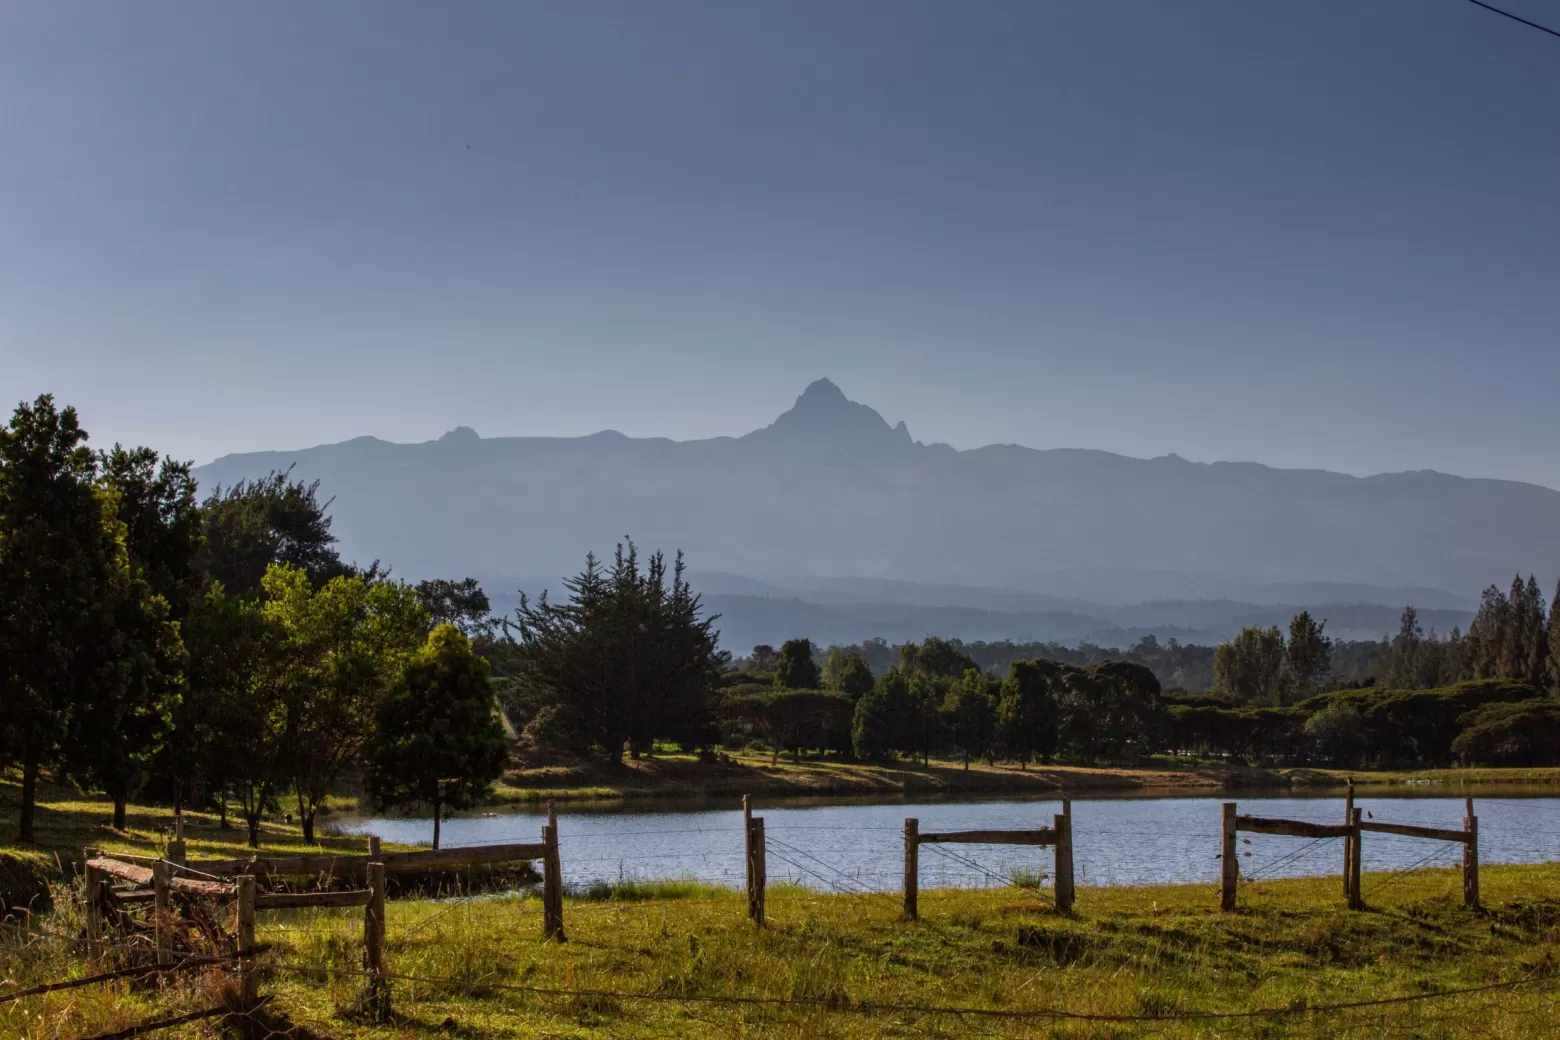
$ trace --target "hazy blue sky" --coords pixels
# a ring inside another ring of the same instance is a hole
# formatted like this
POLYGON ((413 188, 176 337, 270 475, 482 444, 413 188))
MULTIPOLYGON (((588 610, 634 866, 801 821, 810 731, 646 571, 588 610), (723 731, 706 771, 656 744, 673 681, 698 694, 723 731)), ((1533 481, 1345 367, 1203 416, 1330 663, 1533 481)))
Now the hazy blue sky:
MULTIPOLYGON (((812 378, 825 375, 920 438, 970 447, 997 440, 1370 472, 1418 467, 1560 484, 1554 425, 1560 376, 1560 42, 1456 0, 1157 0, 618 3, 72 2, 0 3, 0 401, 51 391, 80 408, 97 441, 140 441, 201 462, 230 451, 300 446, 362 434, 418 441, 465 423, 488 435, 623 432, 684 438, 742 432, 772 420, 812 378)), ((1555 3, 1504 0, 1515 11, 1560 24, 1555 3)))

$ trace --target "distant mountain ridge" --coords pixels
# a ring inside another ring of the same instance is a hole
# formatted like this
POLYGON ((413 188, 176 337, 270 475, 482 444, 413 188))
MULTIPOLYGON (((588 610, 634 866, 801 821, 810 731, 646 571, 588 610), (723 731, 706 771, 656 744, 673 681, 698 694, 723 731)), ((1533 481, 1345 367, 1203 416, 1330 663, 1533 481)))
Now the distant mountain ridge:
POLYGON ((573 573, 589 549, 603 552, 629 533, 645 548, 683 549, 697 570, 738 575, 857 575, 859 580, 1013 590, 1012 613, 1093 613, 1083 603, 1245 597, 1244 590, 1279 587, 1350 588, 1376 603, 1403 605, 1369 590, 1418 589, 1448 606, 1470 603, 1482 586, 1533 570, 1550 588, 1560 564, 1560 492, 1529 484, 1414 471, 1361 478, 1323 471, 1274 469, 1254 463, 1193 463, 1173 455, 1144 460, 1090 450, 991 445, 966 451, 914 441, 905 423, 893 424, 820 379, 773 423, 742 436, 683 442, 605 432, 577 438, 482 438, 464 426, 432 442, 399 445, 368 437, 307 449, 226 456, 196 471, 205 487, 292 466, 295 477, 321 480, 347 558, 386 560, 403 576, 573 573))

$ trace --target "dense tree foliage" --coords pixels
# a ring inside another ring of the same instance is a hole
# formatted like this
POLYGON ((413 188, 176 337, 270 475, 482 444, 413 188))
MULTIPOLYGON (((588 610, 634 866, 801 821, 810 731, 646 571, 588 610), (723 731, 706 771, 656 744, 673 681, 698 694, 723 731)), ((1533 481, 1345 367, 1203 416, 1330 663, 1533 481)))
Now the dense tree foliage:
POLYGON ((774 664, 774 684, 777 688, 798 690, 802 689, 813 690, 820 688, 822 675, 814 658, 815 650, 809 639, 790 639, 781 646, 774 664))
POLYGON ((651 556, 647 567, 641 567, 635 545, 619 546, 611 567, 604 570, 594 556, 588 556, 584 571, 566 582, 568 601, 554 604, 544 596, 534 604, 524 597, 510 626, 519 678, 551 709, 560 729, 577 735, 583 744, 601 749, 613 763, 620 761, 626 744, 635 757, 652 750, 656 740, 667 739, 692 747, 714 743, 712 688, 725 656, 717 651, 713 617, 705 617, 699 597, 688 588, 681 553, 669 572, 661 553, 651 556))
POLYGON ((467 808, 481 801, 503 770, 510 746, 498 718, 487 662, 474 653, 466 636, 454 624, 444 623, 433 630, 423 646, 407 660, 391 690, 378 701, 368 760, 367 786, 380 807, 422 802, 432 806, 434 822, 434 848, 439 848, 440 822, 446 808, 467 808))

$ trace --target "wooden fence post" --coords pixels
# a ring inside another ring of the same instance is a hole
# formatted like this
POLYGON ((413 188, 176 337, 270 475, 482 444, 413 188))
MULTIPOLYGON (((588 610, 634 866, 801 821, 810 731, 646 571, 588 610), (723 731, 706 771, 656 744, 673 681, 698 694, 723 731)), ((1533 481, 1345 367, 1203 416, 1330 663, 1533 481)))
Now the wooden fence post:
POLYGON ((386 917, 386 870, 383 862, 372 862, 365 868, 370 895, 364 914, 365 969, 369 975, 368 1005, 371 1012, 377 1018, 387 1017, 390 1011, 390 996, 385 963, 386 917))
POLYGON ((1473 800, 1469 797, 1466 801, 1466 814, 1464 826, 1468 836, 1463 846, 1463 884, 1465 905, 1472 910, 1480 907, 1479 878, 1478 821, 1473 809, 1473 800))
POLYGON ((1221 872, 1221 912, 1229 912, 1235 910, 1239 870, 1237 841, 1236 802, 1225 802, 1222 809, 1221 872))
POLYGON ((172 960, 172 938, 173 928, 171 894, 169 882, 169 865, 164 860, 157 860, 152 865, 154 897, 154 942, 157 962, 161 965, 171 964, 172 960))
POLYGON ((238 970, 240 974, 241 1012, 246 1014, 253 1010, 258 996, 258 979, 255 962, 249 953, 255 945, 255 908, 256 880, 253 875, 246 874, 237 877, 235 934, 238 970))
POLYGON ((1345 839, 1349 851, 1346 857, 1348 872, 1345 883, 1348 906, 1350 910, 1364 910, 1361 881, 1362 867, 1362 830, 1361 826, 1363 811, 1357 807, 1353 807, 1349 821, 1350 833, 1345 839))
POLYGON ((88 865, 92 859, 96 858, 98 849, 84 848, 82 854, 84 881, 84 902, 85 906, 87 950, 90 957, 97 952, 98 943, 102 939, 104 930, 104 905, 101 891, 102 883, 102 874, 98 868, 88 865))
POLYGON ((765 901, 767 880, 765 826, 763 817, 753 817, 749 829, 750 860, 749 865, 749 916, 757 926, 764 927, 766 918, 765 901))
POLYGON ((1054 878, 1054 890, 1055 904, 1058 911, 1065 913, 1072 909, 1074 898, 1073 846, 1070 814, 1065 813, 1054 816, 1054 827, 1056 832, 1054 878))
POLYGON ((906 818, 904 833, 904 916, 912 921, 918 919, 918 848, 919 842, 917 818, 906 818))
MULTIPOLYGON (((1352 858, 1354 854, 1354 844, 1352 839, 1346 839, 1344 848, 1343 881, 1344 892, 1346 899, 1350 899, 1352 891, 1351 887, 1353 875, 1352 864, 1352 858)), ((1352 779, 1348 779, 1347 785, 1345 811, 1345 826, 1352 826, 1354 815, 1354 785, 1352 779)))
POLYGON ((561 942, 566 941, 563 919, 563 889, 555 806, 549 801, 548 817, 549 822, 543 829, 543 840, 546 850, 543 861, 544 874, 543 883, 544 939, 561 942))
POLYGON ((381 855, 381 838, 377 835, 368 835, 366 840, 367 850, 371 862, 379 862, 381 855))
POLYGON ((175 817, 174 836, 168 846, 166 858, 171 862, 183 867, 187 863, 186 845, 184 834, 184 817, 178 813, 175 817))

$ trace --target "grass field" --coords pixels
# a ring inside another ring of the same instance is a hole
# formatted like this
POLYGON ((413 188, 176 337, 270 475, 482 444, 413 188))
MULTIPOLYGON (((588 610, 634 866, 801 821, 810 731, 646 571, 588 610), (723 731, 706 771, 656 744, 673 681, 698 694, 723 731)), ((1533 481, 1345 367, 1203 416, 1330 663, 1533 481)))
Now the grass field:
MULTIPOLYGON (((513 1037, 1093 1037, 1519 1037, 1555 1035, 1556 943, 1560 938, 1560 866, 1486 867, 1484 912, 1463 910, 1456 871, 1424 871, 1399 877, 1365 876, 1368 912, 1346 912, 1338 878, 1278 881, 1243 887, 1239 912, 1219 915, 1213 886, 1081 890, 1075 915, 1061 918, 1048 907, 1048 893, 1015 889, 922 892, 920 922, 903 922, 897 894, 836 895, 772 887, 767 929, 752 928, 739 893, 687 884, 621 887, 571 896, 566 903, 567 944, 541 941, 539 900, 524 894, 464 900, 391 902, 388 913, 392 1019, 377 1023, 362 1015, 361 911, 262 911, 258 931, 273 966, 261 985, 275 1015, 307 1035, 342 1038, 513 1037), (1353 1009, 1321 1010, 1333 1004, 1417 998, 1353 1009), (1232 1018, 1187 1018, 1198 1013, 1246 1015, 1232 1018)), ((0 1004, 0 1033, 36 1040, 88 1035, 210 998, 190 981, 167 989, 134 991, 120 983, 0 1004)), ((84 971, 48 939, 7 951, 6 978, 15 985, 84 971)), ((201 1026, 186 1026, 160 1035, 200 1037, 201 1026)), ((57 922, 68 930, 73 911, 63 907, 57 922)))

